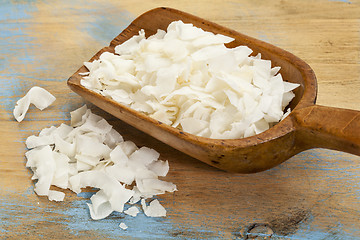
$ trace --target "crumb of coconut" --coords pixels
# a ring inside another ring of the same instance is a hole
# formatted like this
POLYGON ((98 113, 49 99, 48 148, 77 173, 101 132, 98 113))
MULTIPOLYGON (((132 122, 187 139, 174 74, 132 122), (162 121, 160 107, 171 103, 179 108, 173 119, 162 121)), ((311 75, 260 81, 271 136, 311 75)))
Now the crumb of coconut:
POLYGON ((120 228, 124 230, 125 230, 129 227, 124 223, 122 221, 119 225, 120 228))

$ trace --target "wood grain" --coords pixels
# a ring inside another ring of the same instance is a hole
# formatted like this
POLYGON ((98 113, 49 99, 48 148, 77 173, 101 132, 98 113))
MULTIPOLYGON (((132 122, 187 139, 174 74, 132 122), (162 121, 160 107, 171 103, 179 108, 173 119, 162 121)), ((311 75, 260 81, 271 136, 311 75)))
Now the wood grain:
POLYGON ((341 152, 319 149, 309 150, 301 153, 275 168, 264 172, 247 175, 225 173, 181 153, 129 126, 90 104, 94 111, 109 120, 124 137, 135 142, 140 146, 144 145, 158 149, 162 158, 170 161, 170 172, 166 180, 174 182, 180 190, 173 194, 165 194, 159 198, 168 211, 168 217, 159 219, 146 218, 143 214, 135 218, 116 213, 103 221, 91 221, 86 208, 86 194, 78 196, 69 192, 63 203, 51 202, 34 194, 30 171, 24 167, 25 138, 47 126, 56 125, 69 120, 69 112, 84 103, 83 99, 72 92, 66 85, 66 79, 101 48, 106 45, 139 15, 150 9, 161 6, 173 7, 215 22, 245 34, 265 41, 289 51, 307 62, 315 72, 318 80, 318 104, 328 106, 360 110, 360 50, 360 1, 283 1, 231 1, 225 0, 175 1, 90 1, 77 0, 69 2, 41 1, 3 1, 0 8, 0 137, 0 239, 172 239, 246 239, 249 232, 256 232, 256 226, 269 226, 274 233, 271 239, 360 239, 360 176, 359 157, 341 152), (17 99, 33 85, 43 86, 58 98, 50 108, 43 111, 31 108, 25 120, 19 124, 12 118, 12 110, 17 99), (122 220, 130 227, 125 232, 118 225, 122 220))

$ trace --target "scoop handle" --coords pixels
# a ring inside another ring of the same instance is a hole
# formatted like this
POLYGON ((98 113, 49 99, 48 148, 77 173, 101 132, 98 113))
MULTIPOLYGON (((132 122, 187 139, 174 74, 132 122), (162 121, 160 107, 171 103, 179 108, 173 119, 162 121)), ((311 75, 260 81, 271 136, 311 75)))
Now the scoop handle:
POLYGON ((296 124, 298 130, 296 139, 300 142, 297 143, 303 146, 302 147, 306 149, 318 147, 342 151, 360 156, 360 111, 315 105, 293 111, 294 113, 296 124))

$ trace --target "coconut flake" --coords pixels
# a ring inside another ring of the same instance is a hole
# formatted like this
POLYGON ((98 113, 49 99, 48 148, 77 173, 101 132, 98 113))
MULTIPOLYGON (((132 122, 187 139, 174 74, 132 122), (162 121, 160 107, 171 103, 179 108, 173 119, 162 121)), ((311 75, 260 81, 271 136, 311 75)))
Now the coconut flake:
POLYGON ((125 230, 129 227, 124 223, 122 221, 119 225, 120 228, 124 230, 125 230))
POLYGON ((138 148, 135 144, 134 142, 129 141, 126 141, 118 143, 118 146, 121 147, 121 148, 127 156, 130 156, 133 152, 137 150, 138 148))
POLYGON ((113 209, 110 202, 109 203, 108 197, 105 193, 104 190, 100 190, 90 198, 92 204, 88 203, 87 203, 90 213, 91 217, 93 220, 97 220, 105 218, 110 215, 113 211, 113 209))
POLYGON ((56 166, 51 147, 49 145, 45 145, 47 146, 32 149, 24 154, 28 160, 26 166, 31 168, 36 171, 37 179, 38 179, 35 185, 34 191, 40 196, 48 196, 50 188, 56 166))
POLYGON ((76 144, 75 143, 71 143, 65 140, 58 135, 60 134, 54 134, 53 137, 55 146, 55 150, 59 151, 59 152, 64 154, 69 157, 74 157, 76 148, 76 144))
POLYGON ((103 158, 109 156, 111 149, 106 145, 101 142, 100 142, 98 138, 92 136, 82 135, 77 135, 76 142, 76 151, 77 153, 89 156, 103 158))
POLYGON ((131 185, 135 179, 135 173, 133 169, 127 166, 125 166, 121 164, 116 164, 106 168, 106 173, 107 173, 115 178, 120 182, 127 185, 131 185))
POLYGON ((25 143, 26 143, 27 148, 30 149, 35 148, 41 146, 49 145, 54 143, 54 137, 52 135, 44 136, 38 136, 32 135, 27 138, 25 143))
MULTIPOLYGON (((36 180, 34 191, 39 195, 47 195, 50 201, 63 201, 65 193, 49 189, 51 185, 64 189, 68 188, 76 193, 80 193, 82 188, 89 187, 99 189, 90 199, 91 203, 87 203, 91 218, 97 220, 107 217, 114 211, 122 212, 126 203, 134 204, 143 199, 151 198, 155 195, 175 191, 176 187, 174 184, 158 179, 159 176, 166 176, 169 170, 168 161, 159 160, 159 153, 152 149, 145 147, 138 148, 132 141, 124 141, 121 135, 113 129, 111 125, 101 117, 94 114, 85 105, 71 113, 72 121, 72 127, 62 123, 59 127, 52 127, 43 129, 38 136, 30 136, 26 142, 28 148, 33 148, 25 153, 27 160, 26 167, 31 168, 34 174, 31 179, 36 180)), ((135 217, 140 210, 134 206, 123 212, 135 217)))
POLYGON ((13 112, 15 119, 19 122, 21 122, 24 118, 29 108, 30 104, 34 104, 38 109, 42 110, 46 108, 52 104, 56 99, 53 95, 44 89, 40 87, 34 86, 36 87, 33 87, 28 91, 24 97, 18 100, 14 109, 13 112))
POLYGON ((214 138, 241 138, 254 135, 266 130, 268 125, 272 126, 282 119, 284 109, 294 97, 293 91, 299 84, 284 82, 279 72, 280 68, 271 66, 271 61, 262 59, 260 54, 251 57, 252 50, 246 46, 238 46, 234 48, 228 48, 224 45, 234 40, 230 37, 205 31, 190 24, 179 21, 174 21, 167 27, 167 32, 160 30, 154 35, 146 39, 144 29, 122 44, 115 47, 115 54, 107 52, 103 53, 99 59, 85 65, 89 70, 89 74, 80 81, 84 86, 127 106, 144 113, 157 120, 186 132, 199 136, 214 138), (233 111, 228 119, 229 108, 233 111))
POLYGON ((51 182, 51 185, 53 185, 63 189, 67 189, 68 187, 69 173, 70 169, 70 165, 69 164, 70 160, 68 156, 59 152, 53 151, 53 155, 55 162, 55 169, 53 178, 51 182))
POLYGON ((54 144, 54 137, 53 135, 57 128, 53 126, 51 127, 42 129, 38 136, 32 135, 27 138, 25 143, 28 149, 36 148, 36 147, 54 144))
POLYGON ((117 145, 110 153, 110 157, 111 161, 115 164, 126 165, 129 160, 129 158, 127 154, 125 153, 123 148, 119 145, 117 145))
POLYGON ((115 129, 111 128, 112 129, 108 132, 107 133, 105 137, 104 144, 108 145, 111 149, 115 148, 117 145, 119 143, 124 141, 123 138, 115 129))
POLYGON ((85 118, 87 111, 87 107, 88 106, 84 105, 83 106, 71 112, 70 111, 71 121, 71 126, 76 127, 83 124, 85 122, 85 118))
POLYGON ((138 187, 142 194, 150 194, 154 195, 163 194, 167 191, 168 192, 173 192, 177 190, 175 185, 173 183, 164 181, 158 179, 150 178, 147 178, 143 179, 137 179, 137 181, 136 182, 138 187))
POLYGON ((146 216, 153 217, 165 217, 166 215, 166 210, 160 203, 157 199, 154 199, 153 202, 152 200, 148 206, 147 207, 145 200, 143 199, 142 198, 141 203, 142 207, 144 212, 146 216))
POLYGON ((157 160, 160 154, 156 151, 147 147, 141 147, 141 148, 132 153, 129 157, 129 160, 137 163, 142 164, 145 166, 147 166, 153 162, 157 160))
POLYGON ((133 206, 124 211, 124 213, 133 217, 136 217, 139 212, 140 212, 138 208, 135 206, 133 206))
POLYGON ((65 193, 58 191, 53 190, 49 190, 48 195, 48 199, 51 201, 63 201, 65 196, 65 193))
POLYGON ((169 170, 169 166, 168 161, 166 161, 158 160, 153 162, 148 165, 148 169, 156 174, 156 175, 164 177, 166 176, 169 170))
POLYGON ((132 190, 127 189, 122 185, 114 178, 108 175, 101 171, 92 170, 90 171, 82 172, 70 178, 69 181, 72 190, 77 193, 81 193, 81 188, 87 187, 89 186, 97 188, 102 189, 107 196, 112 207, 116 211, 122 212, 125 203, 129 201, 133 194, 132 190))

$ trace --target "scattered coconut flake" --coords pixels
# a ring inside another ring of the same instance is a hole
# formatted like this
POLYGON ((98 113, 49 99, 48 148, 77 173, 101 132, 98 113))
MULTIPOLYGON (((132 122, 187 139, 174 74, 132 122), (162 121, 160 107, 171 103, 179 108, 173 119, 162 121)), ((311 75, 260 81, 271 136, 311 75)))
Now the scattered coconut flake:
POLYGON ((29 136, 26 140, 26 145, 28 149, 31 149, 36 147, 43 146, 47 145, 54 144, 54 139, 53 135, 37 136, 31 135, 33 136, 29 136))
MULTIPOLYGON (((146 198, 149 198, 147 197, 142 194, 139 190, 137 186, 134 186, 133 188, 134 194, 130 200, 129 202, 130 204, 134 204, 138 203, 141 199, 142 197, 146 198)), ((151 197, 153 196, 149 196, 150 199, 150 197, 151 197)))
MULTIPOLYGON (((246 46, 240 46, 233 48, 228 48, 224 45, 234 40, 230 37, 205 31, 190 24, 179 21, 170 22, 166 32, 160 29, 155 35, 146 38, 144 29, 125 42, 115 47, 115 53, 104 52, 96 61, 83 63, 90 70, 81 81, 82 85, 102 95, 143 113, 157 120, 186 132, 199 136, 220 139, 230 139, 248 137, 265 131, 283 119, 285 109, 294 97, 293 91, 299 84, 284 82, 279 71, 281 67, 273 67, 270 60, 261 59, 261 54, 251 57, 252 50, 246 46)), ((150 159, 142 159, 150 162, 150 159)))
MULTIPOLYGON (((99 189, 90 199, 90 203, 87 203, 91 218, 97 220, 105 218, 113 212, 123 212, 134 217, 139 213, 139 209, 134 205, 124 211, 125 204, 136 204, 141 200, 145 200, 159 194, 176 191, 176 185, 158 178, 166 176, 169 170, 168 161, 159 160, 160 154, 154 150, 146 147, 138 148, 132 141, 125 141, 119 133, 103 118, 94 114, 85 105, 71 113, 71 126, 62 123, 59 127, 51 127, 41 130, 38 136, 29 136, 25 142, 29 150, 25 154, 27 160, 26 164, 33 172, 32 180, 36 180, 34 191, 40 196, 47 196, 50 201, 63 201, 66 194, 60 191, 50 190, 51 185, 63 189, 69 189, 76 193, 80 193, 84 187, 89 187, 99 189)), ((163 216, 163 210, 155 203, 150 202, 148 216, 163 216)))
POLYGON ((166 161, 158 160, 153 162, 148 165, 149 170, 150 170, 159 176, 165 177, 167 174, 169 170, 169 166, 168 161, 166 161))
POLYGON ((166 210, 160 203, 157 199, 152 200, 148 206, 146 204, 145 199, 142 199, 141 202, 142 207, 144 212, 146 216, 153 217, 165 217, 166 215, 166 210))
POLYGON ((123 183, 127 185, 131 185, 134 182, 135 178, 135 174, 132 168, 128 166, 124 166, 123 164, 114 164, 116 165, 109 166, 105 168, 106 173, 115 177, 118 181, 123 183))
POLYGON ((90 213, 91 217, 93 220, 97 220, 105 218, 110 215, 113 211, 113 209, 104 190, 100 190, 90 198, 92 204, 88 203, 87 203, 90 213))
POLYGON ((131 154, 129 158, 130 161, 145 165, 146 166, 157 160, 160 154, 153 149, 148 148, 146 147, 142 147, 131 154))
POLYGON ((35 185, 34 191, 40 196, 48 196, 52 180, 54 176, 54 173, 56 166, 51 147, 48 145, 36 148, 35 148, 25 153, 27 160, 26 166, 31 168, 36 174, 37 181, 35 185))
POLYGON ((70 111, 71 121, 71 126, 76 127, 82 125, 85 121, 88 116, 87 115, 91 112, 87 112, 87 110, 88 110, 86 105, 83 105, 83 106, 71 112, 70 111))
POLYGON ((119 225, 120 228, 124 230, 125 230, 129 227, 124 223, 122 221, 119 225))
POLYGON ((125 188, 124 186, 111 175, 107 175, 104 171, 94 170, 90 170, 88 171, 81 172, 74 176, 70 177, 69 182, 71 187, 70 189, 75 192, 80 193, 82 188, 89 187, 93 187, 101 189, 107 197, 108 201, 110 202, 111 206, 114 211, 123 212, 124 204, 129 201, 133 194, 133 191, 125 188))
POLYGON ((124 211, 124 213, 131 216, 136 217, 139 212, 140 212, 138 208, 135 206, 133 206, 124 211))
POLYGON ((53 190, 49 190, 48 197, 49 200, 52 201, 63 201, 65 196, 65 193, 58 191, 53 190))
POLYGON ((138 188, 139 189, 141 193, 149 193, 158 195, 159 194, 163 194, 166 192, 173 192, 177 190, 175 185, 172 183, 153 178, 149 178, 141 179, 141 178, 136 181, 138 188))
POLYGON ((30 104, 34 104, 38 109, 42 110, 46 108, 52 104, 56 99, 53 95, 44 89, 40 87, 34 86, 28 91, 24 97, 18 100, 15 107, 13 111, 13 114, 15 118, 18 122, 21 122, 24 118, 29 108, 30 104))
POLYGON ((63 189, 67 189, 69 186, 69 178, 70 166, 69 161, 70 163, 70 158, 64 154, 61 153, 56 151, 53 151, 53 157, 55 161, 55 169, 53 177, 51 184, 55 186, 63 189))

